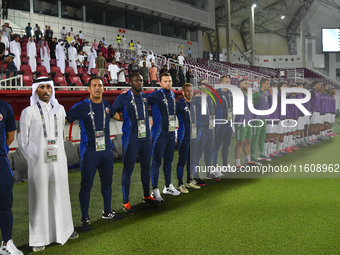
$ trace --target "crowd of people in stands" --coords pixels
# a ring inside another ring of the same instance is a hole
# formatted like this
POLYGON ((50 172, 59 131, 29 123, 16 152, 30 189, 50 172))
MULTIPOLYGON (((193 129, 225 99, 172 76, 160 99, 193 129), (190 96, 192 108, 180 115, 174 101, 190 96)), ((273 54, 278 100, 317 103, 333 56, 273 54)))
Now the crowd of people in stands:
POLYGON ((193 77, 191 70, 184 71, 184 57, 181 51, 177 57, 174 53, 171 58, 172 62, 170 69, 165 65, 162 69, 158 70, 154 53, 151 49, 146 55, 142 55, 142 46, 139 40, 135 46, 132 39, 127 45, 129 50, 136 51, 137 55, 142 58, 137 65, 136 59, 126 59, 124 55, 119 50, 122 45, 126 45, 126 39, 124 35, 117 35, 115 47, 111 44, 108 44, 104 36, 99 42, 96 38, 92 43, 86 40, 82 31, 76 34, 72 27, 68 31, 64 25, 60 31, 60 38, 55 37, 54 31, 47 24, 42 31, 37 23, 32 29, 30 22, 25 29, 26 35, 21 41, 19 35, 12 35, 12 30, 8 23, 5 23, 0 34, 1 39, 0 46, 0 70, 6 70, 6 79, 17 75, 19 70, 23 73, 31 71, 32 75, 40 76, 36 67, 40 65, 45 67, 47 73, 52 74, 51 70, 51 66, 58 66, 61 74, 68 75, 70 71, 76 75, 80 73, 85 75, 81 78, 81 82, 85 84, 87 75, 95 75, 106 78, 108 84, 115 85, 126 85, 127 79, 131 74, 138 73, 143 77, 143 82, 145 87, 153 87, 157 84, 159 75, 163 73, 170 73, 175 87, 182 87, 186 82, 190 82, 193 77), (21 67, 28 64, 31 70, 21 67), (6 66, 4 66, 4 60, 6 60, 6 66), (73 70, 69 69, 70 66, 73 70))

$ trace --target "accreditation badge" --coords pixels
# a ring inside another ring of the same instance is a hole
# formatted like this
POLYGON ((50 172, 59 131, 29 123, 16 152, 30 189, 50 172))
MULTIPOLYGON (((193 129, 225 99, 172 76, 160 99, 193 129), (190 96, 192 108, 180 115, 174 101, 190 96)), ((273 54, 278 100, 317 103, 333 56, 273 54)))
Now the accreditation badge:
POLYGON ((213 124, 213 115, 209 115, 209 129, 213 129, 214 125, 213 124))
POLYGON ((168 120, 169 120, 169 124, 168 131, 170 132, 174 132, 175 130, 175 116, 173 115, 169 115, 168 120))
POLYGON ((138 123, 138 138, 146 138, 146 127, 145 120, 139 120, 138 123))
POLYGON ((197 139, 197 132, 196 123, 192 123, 191 126, 192 126, 191 131, 191 138, 195 139, 196 137, 197 139))
POLYGON ((95 134, 95 141, 96 151, 102 151, 106 150, 105 137, 104 131, 96 131, 95 134))
POLYGON ((47 140, 47 141, 45 157, 45 163, 50 163, 57 162, 58 158, 58 149, 57 144, 55 139, 51 139, 47 140))

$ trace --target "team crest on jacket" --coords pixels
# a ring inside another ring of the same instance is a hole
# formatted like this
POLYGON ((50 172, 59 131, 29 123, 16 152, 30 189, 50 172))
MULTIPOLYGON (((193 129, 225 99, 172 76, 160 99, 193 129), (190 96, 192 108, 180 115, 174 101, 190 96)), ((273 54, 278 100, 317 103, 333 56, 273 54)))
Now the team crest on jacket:
POLYGON ((106 113, 109 113, 110 112, 108 107, 106 107, 105 110, 106 113))
POLYGON ((143 102, 146 103, 147 101, 147 99, 145 98, 143 98, 143 102))
POLYGON ((3 116, 0 112, 0 121, 4 120, 3 119, 3 116))
POLYGON ((189 112, 189 109, 186 105, 184 108, 185 111, 189 112))

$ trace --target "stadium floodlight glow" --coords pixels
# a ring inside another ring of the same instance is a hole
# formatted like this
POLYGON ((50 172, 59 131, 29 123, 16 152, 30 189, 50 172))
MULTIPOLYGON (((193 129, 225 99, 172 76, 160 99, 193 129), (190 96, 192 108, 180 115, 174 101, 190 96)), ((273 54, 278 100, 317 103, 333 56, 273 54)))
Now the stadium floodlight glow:
POLYGON ((255 2, 252 6, 252 8, 258 7, 257 6, 257 4, 255 2))
POLYGON ((281 19, 284 19, 286 17, 283 15, 282 14, 281 19))

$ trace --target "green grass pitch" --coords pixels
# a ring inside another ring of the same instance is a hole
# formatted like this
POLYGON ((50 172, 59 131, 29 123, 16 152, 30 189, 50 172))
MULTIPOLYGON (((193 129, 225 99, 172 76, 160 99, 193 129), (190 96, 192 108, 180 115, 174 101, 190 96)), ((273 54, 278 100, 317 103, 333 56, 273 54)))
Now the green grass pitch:
MULTIPOLYGON (((158 206, 142 205, 142 190, 139 167, 137 164, 131 180, 130 201, 136 213, 118 222, 101 220, 102 202, 98 173, 91 193, 90 212, 92 232, 81 234, 77 240, 70 240, 63 246, 59 244, 52 244, 39 254, 158 254, 339 254, 340 242, 340 220, 338 215, 340 210, 339 179, 335 178, 295 178, 224 179, 218 182, 207 181, 207 186, 176 197, 163 195, 165 202, 158 206)), ((310 146, 271 162, 271 164, 283 164, 328 163, 339 164, 339 149, 340 135, 314 146, 310 146)), ((27 182, 14 185, 13 193, 14 197, 13 212, 14 218, 13 239, 16 245, 26 254, 33 252, 28 246, 28 213, 27 182)), ((80 185, 80 172, 69 173, 69 182, 74 223, 77 230, 81 217, 78 196, 80 185)), ((122 213, 121 175, 123 163, 115 163, 114 167, 112 207, 122 213)), ((178 155, 176 150, 173 165, 172 183, 177 187, 176 170, 178 155)), ((234 138, 230 147, 230 157, 232 158, 235 144, 234 138)), ((161 171, 159 188, 163 188, 164 177, 161 171)))

